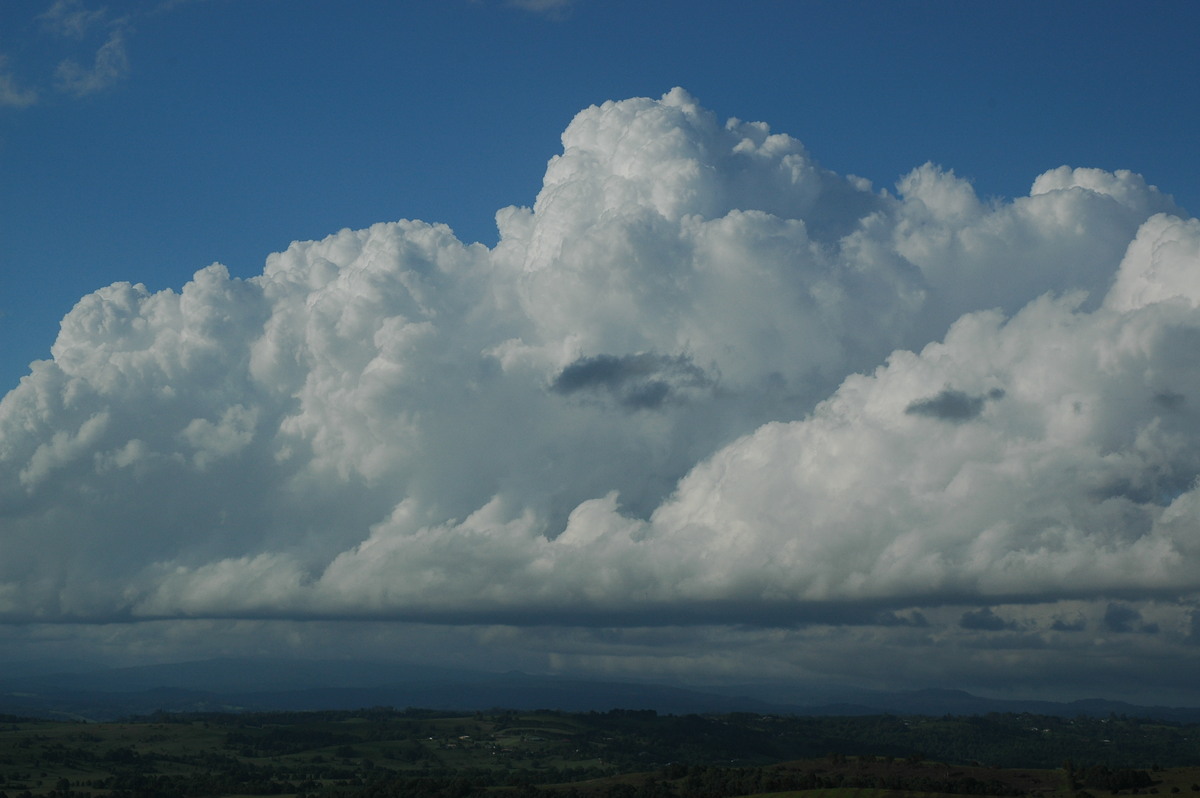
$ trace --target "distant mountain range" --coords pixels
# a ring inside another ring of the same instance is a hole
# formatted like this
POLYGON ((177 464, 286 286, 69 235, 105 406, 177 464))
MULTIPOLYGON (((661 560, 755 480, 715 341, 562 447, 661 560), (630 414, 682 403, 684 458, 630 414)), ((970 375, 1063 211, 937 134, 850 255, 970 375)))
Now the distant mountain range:
POLYGON ((833 690, 802 692, 793 688, 758 685, 697 689, 654 684, 587 680, 509 672, 493 673, 396 663, 253 659, 218 659, 205 661, 100 670, 77 666, 68 671, 22 669, 0 676, 0 714, 34 717, 103 721, 158 712, 302 711, 380 706, 472 711, 492 709, 554 709, 571 712, 650 708, 664 714, 748 712, 785 715, 857 715, 874 714, 979 715, 995 712, 1022 713, 1068 717, 1122 715, 1200 724, 1200 708, 1150 707, 1099 699, 1068 702, 1008 700, 979 697, 960 690, 936 689, 900 692, 833 690))

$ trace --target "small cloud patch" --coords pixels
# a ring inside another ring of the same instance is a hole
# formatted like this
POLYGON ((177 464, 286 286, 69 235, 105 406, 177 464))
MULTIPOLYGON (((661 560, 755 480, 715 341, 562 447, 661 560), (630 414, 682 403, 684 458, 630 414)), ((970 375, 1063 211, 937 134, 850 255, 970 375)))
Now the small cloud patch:
POLYGON ((1134 608, 1127 605, 1113 602, 1108 605, 1103 620, 1103 624, 1107 631, 1114 633, 1131 633, 1138 632, 1150 634, 1155 634, 1159 632, 1158 624, 1143 622, 1143 618, 1140 612, 1134 608))
POLYGON ((1077 617, 1072 619, 1056 618, 1051 625, 1051 630, 1059 632, 1078 632, 1086 630, 1086 621, 1081 617, 1077 617))
POLYGON ((1167 390, 1157 393, 1154 397, 1155 403, 1164 409, 1170 411, 1182 410, 1186 398, 1183 394, 1167 390))
POLYGON ((875 618, 875 623, 880 626, 891 627, 901 626, 905 627, 926 628, 930 626, 929 622, 926 616, 918 610, 912 610, 906 614, 902 614, 888 611, 881 612, 875 618))
POLYGON ((990 609, 986 607, 978 610, 965 612, 959 622, 959 626, 964 629, 984 631, 996 631, 1015 630, 1017 625, 998 616, 990 609))
POLYGON ((1006 394, 1002 389, 996 388, 983 395, 973 396, 964 392, 947 388, 933 397, 912 402, 906 407, 905 412, 910 415, 919 415, 953 423, 959 423, 973 420, 981 414, 987 401, 999 400, 1006 394))

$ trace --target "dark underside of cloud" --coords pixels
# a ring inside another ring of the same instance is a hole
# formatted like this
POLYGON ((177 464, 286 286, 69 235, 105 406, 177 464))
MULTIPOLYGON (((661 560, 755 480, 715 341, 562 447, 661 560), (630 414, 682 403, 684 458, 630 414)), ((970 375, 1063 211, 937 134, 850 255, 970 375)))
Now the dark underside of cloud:
MULTIPOLYGON (((836 673, 861 645, 914 653, 939 640, 945 669, 981 667, 978 652, 1008 647, 1046 675, 1107 644, 1123 660, 1191 657, 1200 587, 1200 421, 1200 225, 1135 173, 1061 167, 1034 178, 1029 196, 983 203, 955 173, 926 163, 885 191, 822 168, 796 139, 735 118, 723 123, 679 88, 656 100, 639 98, 584 109, 568 127, 533 206, 500 209, 498 245, 463 244, 446 226, 405 220, 291 245, 246 281, 213 264, 176 292, 120 282, 85 296, 63 320, 52 354, 0 402, 0 619, 14 624, 164 622, 267 624, 379 621, 488 627, 490 645, 535 648, 569 663, 630 670, 684 661, 700 638, 783 668, 836 673), (598 628, 656 628, 655 642, 597 643, 598 628), (676 650, 661 642, 666 627, 689 630, 676 650)), ((715 654, 695 667, 733 667, 715 654)))

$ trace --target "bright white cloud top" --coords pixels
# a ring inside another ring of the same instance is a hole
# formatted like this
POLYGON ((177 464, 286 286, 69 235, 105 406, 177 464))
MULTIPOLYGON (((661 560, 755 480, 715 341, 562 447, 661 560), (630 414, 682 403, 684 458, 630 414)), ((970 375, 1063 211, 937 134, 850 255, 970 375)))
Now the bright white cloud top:
POLYGON ((52 351, 0 405, 0 620, 15 624, 207 619, 378 619, 523 627, 660 626, 807 629, 806 673, 858 644, 968 651, 1004 639, 1025 668, 1050 668, 1044 648, 1067 652, 1105 644, 1116 659, 1152 650, 1190 663, 1200 630, 1200 224, 1137 174, 1063 167, 1035 177, 1028 197, 985 202, 955 173, 926 163, 886 190, 823 169, 798 141, 761 123, 719 119, 677 88, 657 100, 631 99, 582 110, 566 130, 534 206, 500 209, 498 245, 462 244, 446 226, 405 220, 337 234, 269 256, 263 274, 241 281, 214 263, 176 293, 119 282, 83 298, 65 319, 52 351))

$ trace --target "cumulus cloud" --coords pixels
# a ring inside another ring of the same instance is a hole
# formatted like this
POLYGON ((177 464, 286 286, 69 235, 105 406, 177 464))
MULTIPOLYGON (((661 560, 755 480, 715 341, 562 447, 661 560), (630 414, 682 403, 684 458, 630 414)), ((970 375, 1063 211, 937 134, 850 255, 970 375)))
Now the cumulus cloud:
POLYGON ((0 404, 0 617, 14 622, 134 619, 383 619, 462 624, 709 627, 728 623, 768 629, 844 628, 838 646, 873 635, 901 647, 961 636, 965 664, 976 646, 1062 647, 1085 628, 1120 635, 1120 646, 1176 645, 1187 638, 1200 575, 1200 368, 1200 226, 1136 174, 1061 167, 1036 178, 1029 196, 983 203, 955 173, 927 163, 899 180, 894 193, 823 169, 797 140, 757 122, 721 121, 680 88, 657 100, 637 98, 584 109, 568 126, 533 206, 499 210, 497 246, 465 245, 446 226, 405 220, 291 245, 245 281, 214 263, 178 291, 118 283, 86 296, 64 319, 52 352, 0 404))

